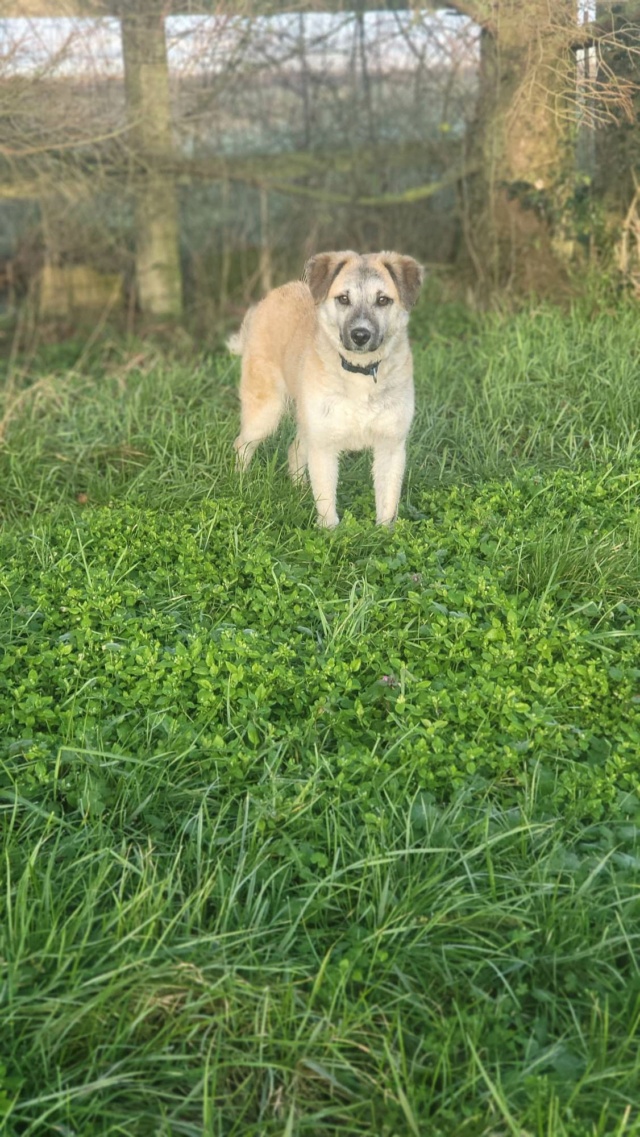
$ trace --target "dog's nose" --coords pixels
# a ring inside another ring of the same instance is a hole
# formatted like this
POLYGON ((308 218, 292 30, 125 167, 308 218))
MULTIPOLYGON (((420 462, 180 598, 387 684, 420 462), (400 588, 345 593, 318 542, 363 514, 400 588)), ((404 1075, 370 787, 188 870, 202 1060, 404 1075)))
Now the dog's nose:
POLYGON ((356 327, 351 330, 350 335, 353 342, 359 347, 366 345, 371 338, 371 332, 365 327, 356 327))

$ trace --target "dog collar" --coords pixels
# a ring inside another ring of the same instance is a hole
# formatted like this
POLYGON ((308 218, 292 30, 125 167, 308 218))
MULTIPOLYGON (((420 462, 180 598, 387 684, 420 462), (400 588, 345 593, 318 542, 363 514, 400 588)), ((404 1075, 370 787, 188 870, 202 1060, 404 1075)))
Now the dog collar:
POLYGON ((380 364, 380 360, 374 362, 366 366, 364 366, 353 364, 348 361, 341 355, 342 366, 347 372, 356 373, 367 375, 373 377, 374 382, 377 382, 377 374, 380 364))

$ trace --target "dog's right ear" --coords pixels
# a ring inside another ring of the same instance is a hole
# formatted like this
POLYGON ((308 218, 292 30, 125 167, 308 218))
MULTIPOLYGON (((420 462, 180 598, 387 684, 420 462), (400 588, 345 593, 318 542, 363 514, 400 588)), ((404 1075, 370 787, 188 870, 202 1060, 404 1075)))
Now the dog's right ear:
POLYGON ((325 299, 333 282, 348 260, 358 255, 350 250, 339 252, 332 252, 320 253, 313 256, 306 262, 303 274, 303 280, 307 283, 315 303, 319 304, 325 299))

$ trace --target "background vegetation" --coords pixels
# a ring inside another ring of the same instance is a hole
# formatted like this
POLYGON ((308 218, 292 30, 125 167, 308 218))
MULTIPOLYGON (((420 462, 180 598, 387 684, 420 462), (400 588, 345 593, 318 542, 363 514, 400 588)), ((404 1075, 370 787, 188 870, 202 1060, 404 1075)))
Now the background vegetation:
POLYGON ((286 4, 151 0, 4 0, 0 10, 0 252, 6 306, 30 328, 54 321, 68 329, 103 312, 133 325, 185 317, 198 336, 212 342, 221 325, 273 284, 299 274, 306 255, 325 247, 409 248, 462 294, 484 304, 498 293, 566 298, 588 272, 636 290, 639 230, 635 173, 640 13, 632 3, 525 0, 471 0, 446 6, 436 0, 414 5, 323 2, 286 4))

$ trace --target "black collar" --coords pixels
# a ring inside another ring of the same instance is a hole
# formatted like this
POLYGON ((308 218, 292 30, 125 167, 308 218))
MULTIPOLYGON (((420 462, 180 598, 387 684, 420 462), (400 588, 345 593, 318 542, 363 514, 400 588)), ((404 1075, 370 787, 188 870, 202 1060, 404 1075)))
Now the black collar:
POLYGON ((347 361, 341 354, 342 368, 349 372, 367 375, 373 377, 374 382, 377 382, 377 374, 381 361, 381 359, 364 366, 353 364, 347 361))

